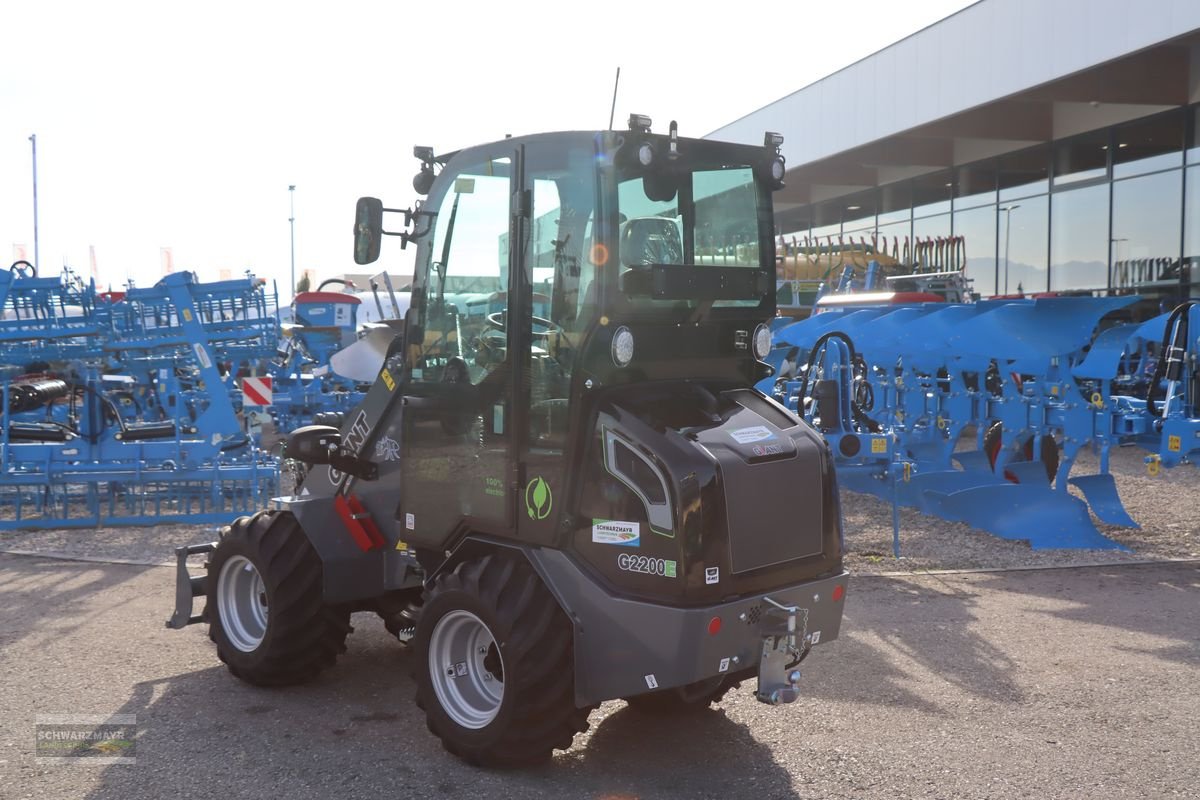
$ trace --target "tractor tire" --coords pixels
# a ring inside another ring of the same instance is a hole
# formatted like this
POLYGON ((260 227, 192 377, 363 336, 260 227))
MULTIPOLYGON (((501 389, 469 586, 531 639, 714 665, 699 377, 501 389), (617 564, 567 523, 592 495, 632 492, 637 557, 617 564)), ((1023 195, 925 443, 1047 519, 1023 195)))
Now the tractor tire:
MULTIPOLYGON (((1002 446, 1003 424, 995 421, 986 431, 984 440, 983 449, 987 455, 991 466, 994 472, 1002 446)), ((1043 436, 1040 458, 1046 470, 1048 479, 1052 482, 1057 472, 1060 457, 1057 444, 1052 436, 1043 436)), ((1033 461, 1033 437, 1025 442, 1023 450, 1025 461, 1033 461)), ((1019 479, 1012 472, 1005 470, 1005 479, 1012 483, 1020 483, 1019 479)))
POLYGON ((473 765, 508 769, 547 761, 555 749, 569 749, 576 733, 587 731, 590 708, 575 707, 572 624, 524 558, 494 554, 459 564, 453 571, 439 574, 427 590, 413 641, 417 705, 426 712, 428 729, 441 739, 446 750, 473 765))
POLYGON ((648 693, 626 698, 628 705, 639 712, 647 714, 662 715, 694 713, 705 710, 722 699, 726 693, 740 685, 740 681, 730 681, 724 675, 718 678, 704 680, 676 688, 648 693))
POLYGON ((207 566, 207 601, 205 613, 210 639, 216 644, 218 656, 236 677, 259 686, 282 686, 303 683, 334 664, 337 656, 345 651, 345 639, 351 631, 349 610, 322 602, 322 563, 294 516, 287 512, 266 511, 240 518, 225 530, 207 566))

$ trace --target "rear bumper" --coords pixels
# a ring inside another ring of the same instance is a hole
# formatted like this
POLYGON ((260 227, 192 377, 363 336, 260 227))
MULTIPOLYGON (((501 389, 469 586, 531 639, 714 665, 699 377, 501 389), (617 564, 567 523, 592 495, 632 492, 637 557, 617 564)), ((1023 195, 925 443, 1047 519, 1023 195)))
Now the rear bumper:
POLYGON ((725 673, 744 673, 748 668, 757 671, 763 651, 764 624, 770 604, 763 599, 767 597, 779 604, 798 607, 804 630, 797 630, 805 647, 823 644, 838 637, 845 599, 833 600, 835 587, 847 588, 848 574, 810 581, 717 605, 695 608, 678 608, 611 596, 573 563, 562 551, 534 549, 528 555, 574 624, 576 703, 581 707, 606 700, 633 696, 655 690, 681 686, 725 673), (715 618, 721 620, 716 634, 709 632, 715 618))

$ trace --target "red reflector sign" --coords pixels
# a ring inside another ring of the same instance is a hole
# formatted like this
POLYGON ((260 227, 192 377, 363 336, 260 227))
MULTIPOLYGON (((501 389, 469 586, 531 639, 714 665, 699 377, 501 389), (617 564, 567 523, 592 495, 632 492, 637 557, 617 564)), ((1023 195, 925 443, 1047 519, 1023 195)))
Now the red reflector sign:
POLYGON ((242 379, 243 404, 247 406, 269 406, 273 404, 272 383, 272 377, 262 376, 264 377, 246 377, 242 379))

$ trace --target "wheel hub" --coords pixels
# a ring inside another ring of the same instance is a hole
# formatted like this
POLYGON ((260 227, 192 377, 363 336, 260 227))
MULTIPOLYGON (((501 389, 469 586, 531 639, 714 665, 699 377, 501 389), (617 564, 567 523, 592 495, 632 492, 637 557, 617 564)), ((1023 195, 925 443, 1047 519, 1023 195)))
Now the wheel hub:
POLYGON ((502 655, 492 633, 485 623, 468 610, 454 610, 440 618, 432 631, 428 648, 429 670, 433 689, 442 708, 455 723, 468 729, 482 729, 497 716, 504 694, 504 668, 502 655))
POLYGON ((266 634, 268 615, 268 596, 264 582, 254 563, 242 555, 234 555, 222 567, 218 577, 217 596, 217 605, 222 627, 231 645, 243 652, 252 652, 260 646, 266 634))

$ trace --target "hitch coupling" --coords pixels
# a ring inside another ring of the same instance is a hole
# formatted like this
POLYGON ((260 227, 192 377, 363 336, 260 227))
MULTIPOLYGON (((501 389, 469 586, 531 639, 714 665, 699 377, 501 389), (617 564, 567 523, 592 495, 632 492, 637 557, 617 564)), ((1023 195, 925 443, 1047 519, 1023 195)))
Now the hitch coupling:
POLYGON ((794 702, 799 695, 798 685, 802 674, 797 666, 807 655, 811 647, 807 626, 809 613, 807 609, 782 604, 769 597, 763 597, 767 606, 760 622, 760 633, 762 637, 762 650, 759 667, 756 700, 773 705, 794 702))

